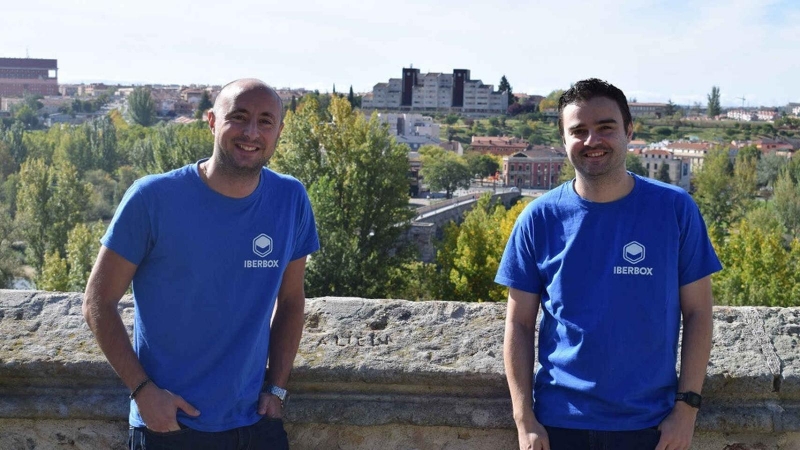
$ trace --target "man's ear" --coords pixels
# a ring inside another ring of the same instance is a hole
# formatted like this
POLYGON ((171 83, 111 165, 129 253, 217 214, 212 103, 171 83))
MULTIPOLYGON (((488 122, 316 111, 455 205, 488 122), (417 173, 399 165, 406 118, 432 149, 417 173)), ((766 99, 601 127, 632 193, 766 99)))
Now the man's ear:
POLYGON ((633 123, 631 122, 627 127, 626 131, 627 133, 627 140, 630 142, 632 140, 633 130, 633 123))
POLYGON ((214 134, 215 130, 215 116, 213 108, 208 110, 207 114, 207 118, 210 130, 211 130, 212 134, 214 134))

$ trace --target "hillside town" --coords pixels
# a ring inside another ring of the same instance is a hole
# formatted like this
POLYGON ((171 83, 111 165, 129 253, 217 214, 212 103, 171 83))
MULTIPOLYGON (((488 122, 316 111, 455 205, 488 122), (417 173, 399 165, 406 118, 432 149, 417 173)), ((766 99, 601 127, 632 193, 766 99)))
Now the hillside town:
MULTIPOLYGON (((420 169, 419 148, 428 145, 439 146, 458 155, 481 154, 494 156, 498 163, 498 171, 485 177, 496 186, 511 186, 523 189, 550 189, 556 185, 566 156, 558 142, 533 142, 522 137, 504 134, 495 127, 494 133, 472 133, 482 129, 474 127, 461 136, 453 136, 454 118, 468 124, 499 117, 511 119, 522 104, 535 113, 535 120, 552 124, 558 116, 552 104, 544 105, 545 94, 510 93, 510 85, 501 90, 472 77, 469 69, 454 69, 452 73, 422 72, 417 67, 402 68, 402 77, 376 83, 370 92, 354 94, 352 88, 348 97, 366 114, 376 113, 398 142, 408 146, 412 185, 425 184, 419 177, 420 169)), ((138 88, 145 88, 151 97, 156 121, 165 123, 188 124, 205 120, 204 110, 211 106, 222 86, 172 85, 125 86, 101 84, 61 84, 58 80, 58 61, 54 59, 0 58, 0 119, 8 123, 25 114, 40 127, 81 124, 116 110, 128 118, 130 96, 138 88), (38 109, 31 111, 24 107, 30 97, 35 97, 38 109)), ((732 159, 743 146, 754 146, 762 153, 792 158, 800 146, 800 134, 781 133, 773 126, 778 121, 797 120, 800 116, 800 103, 790 103, 781 107, 739 107, 722 110, 711 118, 701 105, 676 105, 669 103, 640 103, 632 99, 629 104, 633 118, 642 122, 666 123, 673 117, 680 123, 696 123, 698 129, 719 124, 733 124, 731 129, 739 130, 759 124, 770 125, 748 139, 710 140, 691 134, 679 135, 667 133, 644 139, 635 134, 628 151, 639 158, 649 177, 656 178, 663 166, 670 183, 690 189, 692 176, 701 166, 710 148, 723 146, 729 149, 732 159)), ((306 95, 319 93, 300 88, 277 88, 286 109, 291 109, 306 95)), ((414 189, 417 194, 425 190, 414 189)))

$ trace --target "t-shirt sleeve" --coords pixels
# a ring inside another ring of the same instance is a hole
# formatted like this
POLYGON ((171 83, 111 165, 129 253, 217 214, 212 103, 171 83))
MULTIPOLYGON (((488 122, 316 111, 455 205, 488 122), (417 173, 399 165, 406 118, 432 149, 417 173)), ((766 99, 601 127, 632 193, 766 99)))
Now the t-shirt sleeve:
POLYGON ((519 216, 513 228, 505 249, 494 281, 499 284, 535 294, 540 294, 542 290, 542 284, 535 254, 535 249, 533 237, 534 228, 531 211, 527 209, 519 216))
POLYGON ((295 240, 295 245, 291 260, 292 261, 308 255, 318 250, 320 246, 319 243, 315 220, 312 208, 308 197, 303 189, 301 197, 301 204, 299 208, 298 219, 299 223, 298 230, 295 240))
POLYGON ((687 195, 681 197, 682 203, 677 207, 680 217, 681 229, 678 268, 678 276, 679 286, 684 286, 723 269, 708 235, 706 225, 695 202, 687 195))
POLYGON ((110 224, 101 240, 102 244, 135 265, 139 265, 151 247, 151 227, 149 214, 138 180, 128 190, 121 201, 110 224))

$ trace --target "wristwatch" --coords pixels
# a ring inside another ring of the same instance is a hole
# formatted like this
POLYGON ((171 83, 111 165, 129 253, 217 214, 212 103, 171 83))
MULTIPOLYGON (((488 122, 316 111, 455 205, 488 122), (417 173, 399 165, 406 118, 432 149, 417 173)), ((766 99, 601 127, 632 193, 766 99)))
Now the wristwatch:
POLYGON ((287 390, 272 384, 268 384, 266 390, 269 393, 278 397, 281 402, 281 406, 284 407, 288 401, 288 392, 287 390))
POLYGON ((686 392, 678 392, 675 397, 675 401, 682 401, 686 403, 690 406, 694 408, 699 409, 701 405, 702 401, 702 396, 694 392, 688 391, 686 392))

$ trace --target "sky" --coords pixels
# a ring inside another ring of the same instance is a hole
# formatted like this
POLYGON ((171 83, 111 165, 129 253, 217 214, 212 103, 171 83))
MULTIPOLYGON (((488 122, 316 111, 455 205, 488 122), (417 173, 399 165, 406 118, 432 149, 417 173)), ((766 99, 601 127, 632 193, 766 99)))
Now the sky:
POLYGON ((419 68, 422 73, 470 69, 471 77, 496 86, 505 74, 515 93, 546 95, 554 89, 565 89, 578 80, 591 77, 606 79, 640 102, 706 103, 712 86, 719 86, 723 106, 783 106, 790 102, 800 102, 800 0, 577 0, 539 1, 411 0, 400 2, 377 0, 314 1, 310 0, 213 2, 206 0, 138 0, 134 2, 111 2, 96 0, 30 0, 5 2, 0 13, 0 57, 58 58, 59 83, 102 82, 117 84, 224 84, 236 78, 257 77, 276 87, 304 88, 330 92, 335 84, 337 92, 368 92, 377 83, 400 77, 403 67, 419 68))

